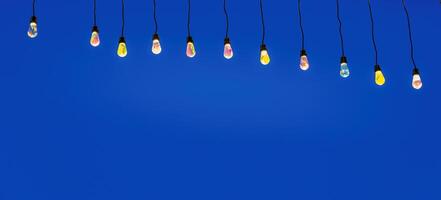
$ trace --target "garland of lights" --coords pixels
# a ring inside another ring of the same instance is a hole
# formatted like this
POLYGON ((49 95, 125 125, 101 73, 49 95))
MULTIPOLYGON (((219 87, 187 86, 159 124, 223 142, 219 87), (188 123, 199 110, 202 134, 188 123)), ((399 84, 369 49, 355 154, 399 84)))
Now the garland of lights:
MULTIPOLYGON (((410 16, 406 5, 405 0, 402 0, 402 4, 407 20, 410 48, 410 56, 413 67, 412 74, 412 87, 417 90, 421 89, 423 84, 421 78, 420 73, 414 58, 414 47, 411 28, 410 16)), ((386 80, 378 61, 378 50, 375 38, 375 28, 372 8, 370 0, 368 0, 368 5, 371 24, 371 35, 375 57, 375 63, 374 67, 375 77, 375 83, 380 86, 384 85, 386 80)), ((342 31, 342 22, 340 14, 340 4, 339 0, 336 0, 336 4, 337 18, 339 26, 338 28, 339 32, 341 48, 340 69, 340 76, 344 78, 349 77, 350 73, 344 47, 344 39, 342 31)), ((304 71, 308 70, 310 66, 305 48, 305 35, 303 25, 301 7, 301 0, 298 0, 298 8, 299 24, 301 35, 301 39, 300 68, 304 71)), ((270 58, 267 47, 265 43, 266 30, 264 17, 263 4, 263 0, 259 0, 260 6, 260 11, 262 27, 262 39, 260 47, 260 61, 263 66, 270 64, 270 58)), ((121 12, 122 22, 121 35, 118 42, 117 55, 120 57, 127 57, 127 47, 124 35, 125 25, 125 4, 124 0, 121 0, 121 12)), ((226 20, 226 32, 224 42, 224 47, 223 56, 227 59, 231 59, 234 55, 229 36, 229 17, 227 9, 227 0, 224 0, 223 8, 226 20)), ((191 0, 188 0, 187 40, 186 53, 187 57, 192 58, 196 56, 196 52, 194 42, 190 32, 191 12, 191 0)), ((156 13, 156 0, 153 0, 153 16, 155 28, 152 41, 152 53, 156 55, 160 54, 162 50, 158 33, 158 25, 156 13)), ((97 9, 97 4, 96 0, 93 0, 93 22, 92 31, 90 39, 90 45, 93 47, 98 47, 100 43, 99 29, 97 23, 96 11, 97 9)), ((32 0, 32 15, 30 19, 27 35, 31 38, 35 38, 38 36, 37 19, 35 10, 36 0, 32 0)))

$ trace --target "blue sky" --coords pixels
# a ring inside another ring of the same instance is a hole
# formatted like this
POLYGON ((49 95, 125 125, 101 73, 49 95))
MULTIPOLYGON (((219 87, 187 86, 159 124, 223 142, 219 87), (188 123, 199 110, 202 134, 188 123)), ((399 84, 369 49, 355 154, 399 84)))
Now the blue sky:
POLYGON ((0 1, 0 16, 2 20, 2 39, 0 76, 0 199, 9 200, 34 199, 54 200, 85 199, 294 199, 427 199, 440 199, 441 175, 439 114, 441 61, 439 57, 441 6, 437 0, 424 1, 408 0, 412 22, 417 62, 424 82, 422 90, 416 91, 411 88, 411 66, 406 20, 400 1, 373 1, 380 64, 387 79, 387 84, 380 88, 374 84, 373 75, 374 59, 367 1, 341 0, 342 21, 351 76, 343 80, 339 75, 340 50, 334 1, 318 0, 303 2, 303 9, 306 45, 311 65, 309 72, 302 72, 297 65, 301 46, 296 1, 264 1, 267 32, 266 42, 272 61, 268 67, 262 68, 259 62, 261 29, 258 0, 231 1, 229 5, 230 19, 230 37, 235 53, 233 60, 225 60, 222 55, 225 26, 221 0, 192 0, 192 34, 198 54, 193 60, 185 57, 187 1, 158 1, 158 21, 163 53, 157 57, 151 54, 151 38, 154 31, 151 1, 126 0, 126 39, 129 53, 125 59, 118 58, 116 51, 121 25, 119 0, 98 1, 98 23, 101 33, 101 47, 93 48, 88 44, 92 25, 92 1, 37 1, 36 9, 39 25, 39 37, 32 40, 25 35, 31 13, 31 1, 0 1))

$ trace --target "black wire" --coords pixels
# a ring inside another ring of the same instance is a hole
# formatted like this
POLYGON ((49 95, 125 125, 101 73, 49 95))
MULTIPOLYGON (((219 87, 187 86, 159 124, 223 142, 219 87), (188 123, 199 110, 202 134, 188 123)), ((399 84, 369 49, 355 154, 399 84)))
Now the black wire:
POLYGON ((226 6, 226 1, 228 0, 224 0, 224 11, 226 19, 226 36, 224 37, 228 38, 229 36, 229 18, 226 6))
POLYGON ((298 9, 299 19, 299 23, 301 31, 302 48, 303 51, 304 49, 304 33, 302 20, 301 7, 301 0, 298 0, 298 9))
POLYGON ((345 54, 344 45, 344 41, 342 31, 342 22, 340 16, 340 9, 339 0, 336 0, 337 6, 337 16, 339 24, 339 30, 341 45, 342 51, 342 55, 344 58, 345 54))
POLYGON ((121 37, 125 36, 124 35, 125 23, 125 11, 124 13, 125 9, 124 0, 122 0, 122 26, 121 37))
POLYGON ((33 16, 35 16, 35 1, 37 0, 33 0, 32 6, 33 16))
POLYGON ((191 7, 191 0, 188 0, 188 15, 187 28, 187 32, 189 37, 191 36, 190 31, 190 21, 191 7))
POLYGON ((375 52, 375 62, 377 66, 378 64, 378 52, 376 43, 375 39, 374 28, 374 21, 372 11, 370 0, 368 0, 369 11, 370 13, 371 26, 371 30, 372 40, 375 52))
POLYGON ((96 0, 94 0, 94 26, 96 26, 96 0))
POLYGON ((416 63, 414 59, 414 48, 412 36, 411 27, 410 19, 409 15, 405 2, 405 0, 402 0, 403 7, 405 11, 407 19, 408 29, 410 43, 411 51, 411 59, 415 69, 416 67, 417 69, 416 63))
POLYGON ((260 0, 260 11, 261 15, 262 29, 263 33, 262 38, 262 44, 265 44, 265 41, 264 43, 265 39, 266 31, 265 27, 264 14, 263 9, 262 0, 260 0))
POLYGON ((153 13, 154 18, 155 28, 155 33, 156 35, 158 31, 158 27, 156 15, 156 0, 153 0, 154 10, 153 9, 154 13, 153 11, 154 15, 153 13))

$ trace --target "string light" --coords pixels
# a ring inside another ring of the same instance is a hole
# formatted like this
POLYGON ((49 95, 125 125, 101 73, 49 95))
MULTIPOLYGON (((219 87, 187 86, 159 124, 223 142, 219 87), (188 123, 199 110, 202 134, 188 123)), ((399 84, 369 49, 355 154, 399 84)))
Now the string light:
POLYGON ((92 30, 90 41, 91 46, 96 47, 98 47, 100 44, 99 30, 96 21, 96 0, 94 0, 94 12, 93 10, 94 24, 92 30))
POLYGON ((153 14, 155 26, 155 32, 153 36, 152 43, 152 53, 156 55, 160 54, 162 50, 158 33, 158 25, 156 15, 156 0, 153 0, 154 11, 153 14))
POLYGON ((270 58, 267 47, 266 48, 265 40, 265 36, 266 32, 265 25, 264 17, 263 6, 262 0, 260 0, 260 11, 261 15, 262 29, 262 42, 260 48, 260 61, 262 65, 268 65, 270 62, 270 58))
POLYGON ((414 48, 412 36, 410 19, 407 7, 405 1, 406 0, 402 0, 402 4, 406 15, 407 21, 408 29, 410 44, 411 56, 411 60, 413 65, 412 86, 413 88, 418 90, 421 89, 423 84, 420 75, 419 70, 417 67, 414 57, 414 48))
POLYGON ((386 79, 385 78, 380 66, 378 63, 378 52, 376 43, 375 39, 374 28, 374 21, 372 11, 371 4, 370 0, 368 0, 369 11, 370 15, 371 25, 371 32, 372 40, 374 48, 375 54, 375 64, 374 68, 375 76, 375 83, 380 86, 385 84, 386 79))
POLYGON ((122 4, 122 29, 121 34, 118 45, 117 54, 120 57, 126 57, 128 52, 127 49, 127 47, 124 35, 125 23, 125 12, 124 14, 125 9, 124 0, 121 0, 122 4))
POLYGON ((350 73, 348 66, 347 59, 345 55, 344 45, 344 41, 342 31, 342 22, 340 16, 340 7, 339 0, 336 0, 337 10, 337 17, 339 24, 339 31, 341 46, 342 55, 340 61, 340 76, 344 78, 345 78, 349 77, 350 73))
POLYGON ((186 53, 187 57, 192 58, 196 56, 196 52, 194 42, 192 36, 191 38, 190 29, 191 5, 191 0, 188 0, 188 13, 187 30, 188 34, 187 35, 187 42, 186 53))
POLYGON ((300 68, 304 71, 308 70, 310 66, 309 63, 304 43, 305 43, 303 26, 301 10, 301 0, 298 0, 298 8, 299 22, 301 33, 301 37, 302 49, 300 55, 300 68))
POLYGON ((32 6, 32 10, 33 14, 31 18, 29 23, 29 27, 27 33, 27 35, 31 38, 36 38, 38 34, 37 21, 37 17, 35 15, 35 0, 33 0, 32 6))
POLYGON ((229 17, 227 12, 226 3, 227 0, 224 0, 224 11, 226 19, 226 35, 224 41, 224 51, 223 53, 225 58, 227 59, 231 59, 233 56, 233 50, 230 42, 229 33, 229 17))

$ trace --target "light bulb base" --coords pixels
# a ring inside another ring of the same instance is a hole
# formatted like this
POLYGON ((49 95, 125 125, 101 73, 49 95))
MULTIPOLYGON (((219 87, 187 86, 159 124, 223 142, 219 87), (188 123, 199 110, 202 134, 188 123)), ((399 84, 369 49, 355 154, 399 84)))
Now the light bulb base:
POLYGON ((267 52, 267 48, 265 44, 261 44, 260 49, 260 51, 266 50, 267 52))
POLYGON ((125 39, 122 35, 119 40, 119 43, 126 43, 125 39))
POLYGON ((415 67, 413 70, 413 75, 420 75, 419 69, 415 67))
POLYGON ((96 32, 99 33, 99 30, 97 26, 95 24, 92 29, 92 32, 96 32))
POLYGON ((31 23, 37 23, 37 17, 36 16, 32 16, 30 20, 31 23))
POLYGON ((375 72, 380 71, 381 71, 381 69, 380 65, 376 64, 374 68, 374 70, 375 72))
POLYGON ((187 43, 191 43, 189 42, 194 43, 193 38, 190 36, 188 36, 187 39, 187 43))
POLYGON ((347 57, 343 56, 342 56, 340 60, 340 64, 347 63, 345 64, 349 63, 347 61, 347 57))
POLYGON ((159 40, 159 35, 156 33, 155 33, 152 38, 152 40, 159 40))
POLYGON ((224 40, 224 45, 229 44, 230 44, 230 38, 226 37, 224 40))

